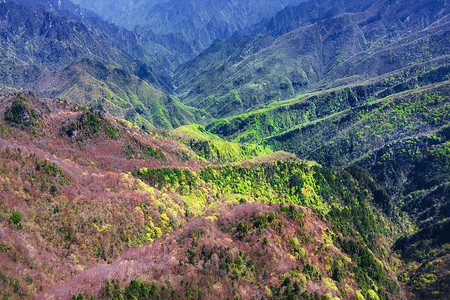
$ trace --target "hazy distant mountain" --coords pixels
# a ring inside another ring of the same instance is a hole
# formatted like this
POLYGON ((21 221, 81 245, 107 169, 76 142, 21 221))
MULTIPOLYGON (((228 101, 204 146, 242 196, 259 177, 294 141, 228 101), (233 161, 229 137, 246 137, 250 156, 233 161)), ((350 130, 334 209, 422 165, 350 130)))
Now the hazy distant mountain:
POLYGON ((176 33, 181 33, 191 41, 199 41, 204 48, 216 39, 223 39, 229 37, 237 30, 242 30, 251 25, 271 16, 288 5, 297 4, 305 0, 228 0, 224 1, 220 0, 155 0, 123 1, 105 0, 96 1, 84 0, 74 0, 74 2, 85 8, 93 10, 107 20, 130 29, 138 25, 159 34, 176 33))
POLYGON ((269 18, 264 19, 257 23, 251 26, 240 34, 248 34, 254 36, 260 34, 268 35, 276 37, 298 28, 302 26, 310 24, 345 13, 355 13, 363 11, 369 8, 377 0, 312 0, 296 5, 288 6, 269 18))

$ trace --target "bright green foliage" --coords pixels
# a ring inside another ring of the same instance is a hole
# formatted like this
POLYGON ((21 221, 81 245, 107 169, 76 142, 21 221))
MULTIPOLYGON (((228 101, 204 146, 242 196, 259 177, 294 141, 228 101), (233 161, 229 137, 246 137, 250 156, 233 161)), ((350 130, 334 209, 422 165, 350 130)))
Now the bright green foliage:
POLYGON ((10 216, 9 218, 9 222, 12 224, 16 225, 18 229, 21 229, 22 227, 22 222, 21 224, 22 217, 21 213, 17 211, 12 211, 10 216))
POLYGON ((374 290, 370 289, 369 291, 368 289, 366 300, 380 300, 380 298, 374 290))
POLYGON ((281 134, 301 125, 310 126, 316 121, 350 109, 357 110, 355 107, 373 102, 375 100, 385 98, 390 95, 436 82, 444 81, 449 79, 449 67, 444 66, 437 68, 417 68, 397 73, 390 78, 368 84, 357 85, 340 89, 336 91, 328 91, 302 95, 293 99, 275 103, 266 108, 226 119, 215 120, 207 126, 207 130, 228 140, 257 143, 263 139, 281 134))
MULTIPOLYGON (((345 233, 354 236, 360 234, 361 241, 373 246, 376 239, 383 226, 375 221, 374 212, 368 205, 380 191, 379 187, 369 178, 355 172, 342 172, 338 174, 326 168, 315 166, 309 167, 302 163, 282 162, 264 163, 258 166, 246 167, 236 166, 208 167, 200 171, 199 175, 193 172, 186 170, 164 168, 160 169, 150 169, 144 168, 133 172, 133 176, 138 176, 152 186, 188 193, 187 197, 196 197, 199 201, 237 194, 252 198, 256 201, 268 203, 285 203, 299 204, 317 209, 328 215, 335 225, 345 233), (356 181, 362 186, 356 186, 356 181), (378 233, 374 230, 378 226, 378 233)), ((298 221, 303 224, 303 211, 295 209, 293 205, 282 206, 281 211, 287 218, 298 221)), ((253 228, 264 228, 270 220, 275 220, 276 215, 260 217, 254 221, 253 228)))
POLYGON ((129 74, 121 69, 104 65, 100 63, 86 59, 69 66, 69 70, 79 76, 69 82, 60 82, 59 95, 79 104, 97 108, 134 123, 140 127, 173 129, 182 125, 193 123, 201 123, 209 120, 208 114, 204 111, 187 106, 181 103, 174 98, 165 94, 146 81, 136 76, 129 74))
POLYGON ((183 187, 187 187, 191 188, 195 185, 198 180, 198 178, 195 173, 185 169, 172 169, 168 168, 154 169, 143 168, 132 173, 133 176, 139 177, 152 186, 160 188, 167 187, 182 191, 183 187))
POLYGON ((329 166, 340 166, 348 164, 369 152, 388 143, 437 129, 450 122, 449 85, 443 85, 410 94, 393 96, 337 114, 298 127, 282 134, 266 139, 263 143, 271 146, 276 150, 283 150, 294 153, 301 157, 314 160, 329 166))
POLYGON ((251 159, 260 156, 272 153, 271 148, 252 144, 242 144, 224 141, 223 139, 206 131, 203 126, 195 125, 189 125, 178 128, 172 132, 173 136, 184 143, 199 156, 211 162, 236 162, 251 159))

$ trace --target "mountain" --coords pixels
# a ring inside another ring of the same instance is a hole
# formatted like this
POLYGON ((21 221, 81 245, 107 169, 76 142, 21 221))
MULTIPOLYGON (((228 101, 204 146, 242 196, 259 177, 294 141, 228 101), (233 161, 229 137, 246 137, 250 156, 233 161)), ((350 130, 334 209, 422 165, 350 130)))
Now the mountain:
POLYGON ((1 74, 1 90, 32 90, 44 96, 60 97, 72 102, 96 107, 149 128, 157 127, 164 128, 171 128, 195 122, 200 124, 207 113, 181 105, 174 97, 166 95, 172 90, 171 78, 167 74, 174 63, 172 59, 175 55, 151 39, 148 34, 139 35, 106 23, 94 16, 79 17, 74 13, 80 8, 69 6, 70 10, 65 10, 63 5, 59 10, 48 1, 37 1, 34 7, 26 7, 10 1, 0 4, 0 14, 4 20, 1 30, 1 46, 3 50, 0 63, 7 72, 1 74))
MULTIPOLYGON (((53 71, 34 69, 17 69, 8 75, 15 74, 27 73, 28 77, 16 79, 11 86, 19 86, 26 90, 33 90, 41 95, 67 99, 71 102, 89 106, 112 113, 116 116, 131 121, 139 126, 150 128, 173 128, 194 122, 203 123, 205 117, 209 117, 206 112, 188 107, 180 103, 173 98, 156 89, 149 83, 119 68, 108 66, 102 63, 87 59, 83 59, 73 63, 61 70, 53 71)), ((2 78, 6 81, 10 78, 2 78)))
MULTIPOLYGON (((410 3, 398 1, 389 4, 396 9, 390 13, 380 13, 370 22, 357 23, 377 27, 372 33, 381 33, 389 28, 390 22, 382 18, 405 20, 401 25, 392 21, 389 35, 368 47, 373 47, 336 62, 329 60, 330 68, 312 89, 310 83, 300 85, 298 96, 286 101, 249 101, 250 97, 265 97, 264 91, 257 94, 252 89, 247 95, 237 81, 237 76, 243 84, 261 76, 267 83, 281 84, 273 65, 266 72, 261 68, 259 73, 245 73, 252 69, 251 62, 260 62, 268 52, 277 58, 272 58, 284 72, 296 64, 294 46, 287 48, 287 41, 296 41, 298 45, 312 45, 298 42, 297 35, 314 32, 319 24, 323 24, 322 31, 333 29, 339 24, 353 24, 348 21, 361 14, 340 15, 295 29, 277 38, 261 36, 256 38, 267 42, 270 46, 254 47, 255 38, 247 37, 218 42, 193 61, 180 68, 189 78, 192 89, 184 96, 188 103, 195 105, 195 94, 220 94, 220 88, 230 93, 222 97, 214 96, 199 98, 202 107, 214 112, 216 117, 231 116, 225 119, 218 119, 206 126, 207 131, 230 141, 258 143, 263 146, 294 153, 301 158, 316 161, 326 167, 351 169, 353 177, 360 172, 367 172, 388 196, 378 195, 374 197, 386 204, 379 208, 399 212, 415 223, 415 228, 411 228, 392 245, 392 251, 398 253, 407 266, 396 274, 409 293, 407 298, 420 299, 444 299, 449 290, 448 279, 448 217, 448 123, 449 76, 448 57, 448 19, 447 4, 443 2, 415 2, 420 8, 420 17, 416 19, 408 13, 410 3), (217 74, 224 74, 208 85, 197 85, 199 77, 214 79, 217 74), (414 28, 426 27, 404 34, 407 21, 414 28), (191 67, 196 70, 193 74, 186 71, 191 67), (278 41, 284 41, 278 48, 274 48, 278 41), (392 203, 381 199, 395 199, 392 203), (247 110, 245 114, 235 115, 247 110)), ((352 30, 363 34, 347 38, 342 49, 368 46, 365 31, 352 30), (358 36, 362 42, 358 44, 358 36)), ((340 35, 333 35, 324 46, 339 41, 340 35)), ((294 90, 279 99, 287 98, 297 94, 294 90)), ((378 7, 376 2, 366 13, 372 13, 378 7)), ((271 86, 266 93, 277 91, 277 86, 271 86)), ((346 33, 338 28, 340 34, 346 33)))
POLYGON ((305 2, 295 6, 294 5, 288 6, 269 18, 266 18, 244 30, 243 33, 246 33, 252 36, 259 35, 267 35, 277 37, 301 27, 319 22, 323 20, 338 16, 344 13, 360 13, 370 8, 376 1, 374 0, 332 0, 314 1, 303 1, 305 2))
POLYGON ((342 13, 296 29, 276 38, 260 36, 252 39, 235 37, 225 41, 217 42, 192 61, 180 66, 175 73, 176 90, 182 101, 196 107, 203 107, 217 118, 235 115, 263 107, 270 102, 288 99, 300 94, 336 87, 386 74, 417 63, 427 62, 448 55, 448 27, 448 6, 445 1, 419 1, 412 5, 407 1, 396 1, 394 6, 385 1, 376 1, 363 11, 342 13), (399 24, 398 15, 405 21, 399 24), (247 40, 240 45, 235 41, 240 41, 247 40), (220 53, 230 53, 229 57, 220 53))
POLYGON ((110 0, 89 1, 83 0, 74 0, 72 2, 84 8, 95 12, 100 15, 106 20, 110 22, 117 22, 123 19, 133 10, 142 7, 142 5, 146 4, 151 7, 158 4, 166 2, 165 0, 156 0, 152 1, 138 0, 133 1, 127 0, 110 1, 110 0))
POLYGON ((298 157, 316 161, 322 165, 339 169, 360 167, 367 172, 389 197, 378 195, 377 199, 396 199, 383 205, 384 209, 395 211, 408 216, 417 226, 395 242, 392 247, 409 266, 397 275, 410 292, 409 298, 426 299, 431 297, 444 298, 448 290, 448 220, 449 216, 448 203, 448 159, 449 93, 450 89, 448 59, 434 61, 433 66, 428 67, 424 64, 363 83, 305 95, 284 102, 274 103, 264 109, 226 119, 216 120, 206 127, 208 131, 235 142, 258 142, 263 146, 295 153, 298 157))
MULTIPOLYGON (((443 83, 450 79, 448 63, 448 59, 443 58, 442 60, 435 60, 431 66, 424 64, 411 67, 398 72, 372 79, 358 84, 354 84, 343 87, 307 94, 289 100, 278 102, 274 102, 263 109, 225 119, 215 120, 206 127, 209 131, 231 141, 240 142, 250 142, 257 143, 266 138, 275 137, 306 125, 316 123, 329 117, 338 118, 355 110, 364 109, 368 112, 373 112, 366 109, 370 103, 400 95, 406 92, 414 92, 419 88, 424 88, 443 83)), ((326 161, 333 166, 341 165, 326 161)), ((290 150, 295 152, 299 149, 294 147, 290 150)), ((348 124, 353 125, 350 121, 348 124)))
POLYGON ((317 297, 324 295, 339 297, 402 297, 404 292, 389 266, 398 264, 398 259, 379 246, 400 233, 400 227, 390 220, 400 220, 401 216, 384 207, 387 197, 378 185, 369 177, 352 169, 336 172, 311 162, 299 160, 290 154, 255 148, 251 153, 247 150, 251 145, 217 146, 226 143, 207 133, 200 127, 185 127, 183 135, 213 146, 222 159, 222 165, 208 161, 209 155, 200 157, 192 149, 204 154, 196 144, 178 142, 181 133, 159 130, 144 131, 121 120, 97 110, 67 104, 56 99, 45 99, 29 93, 20 93, 0 97, 0 143, 2 182, 0 214, 0 284, 4 297, 79 298, 94 296, 102 298, 127 297, 172 297, 179 295, 188 298, 246 296, 256 294, 266 297, 317 297))
POLYGON ((356 0, 264 1, 123 1, 77 1, 80 6, 67 0, 0 1, 0 232, 0 296, 5 299, 317 299, 446 299, 450 291, 449 280, 450 80, 448 3, 444 0, 356 0))
POLYGON ((38 9, 34 10, 28 7, 19 5, 14 2, 9 1, 1 4, 0 11, 3 20, 2 33, 2 46, 4 55, 11 57, 21 62, 43 68, 54 70, 67 65, 83 58, 88 58, 119 67, 132 74, 138 75, 166 89, 170 89, 170 79, 162 73, 157 66, 146 65, 116 46, 118 42, 107 39, 101 38, 99 34, 91 30, 92 25, 88 26, 81 19, 68 17, 45 10, 38 9))
POLYGON ((249 0, 233 1, 229 0, 225 1, 210 0, 200 1, 186 0, 152 1, 145 0, 139 1, 113 1, 109 0, 95 1, 75 0, 74 2, 85 8, 92 10, 101 15, 107 20, 130 29, 139 26, 159 34, 180 33, 190 41, 199 41, 202 50, 210 45, 213 41, 230 37, 235 31, 244 29, 248 26, 261 21, 261 19, 270 17, 275 13, 289 5, 294 5, 304 0, 293 0, 261 1, 249 0))

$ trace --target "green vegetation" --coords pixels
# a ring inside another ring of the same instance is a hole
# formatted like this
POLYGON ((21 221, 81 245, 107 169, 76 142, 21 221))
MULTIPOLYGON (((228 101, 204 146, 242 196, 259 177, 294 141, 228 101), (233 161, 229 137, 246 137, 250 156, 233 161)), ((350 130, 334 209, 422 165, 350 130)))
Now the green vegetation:
POLYGON ((17 100, 12 103, 10 107, 6 109, 5 114, 5 120, 25 127, 31 127, 37 125, 37 121, 38 117, 36 112, 28 106, 26 97, 19 96, 17 100))
MULTIPOLYGON (((254 52, 256 39, 236 46, 236 39, 231 39, 223 43, 221 48, 205 52, 193 62, 176 71, 175 80, 178 84, 177 92, 181 95, 183 100, 198 108, 204 108, 216 118, 231 117, 259 109, 273 102, 289 99, 306 93, 338 87, 343 87, 402 70, 409 69, 408 79, 402 81, 401 76, 393 75, 399 79, 377 85, 367 85, 368 89, 350 95, 350 101, 353 105, 367 101, 371 97, 377 97, 376 93, 385 90, 388 94, 416 88, 431 83, 428 79, 422 81, 423 77, 417 69, 443 66, 441 77, 429 77, 433 83, 448 80, 448 65, 449 46, 444 24, 426 28, 415 23, 409 23, 408 29, 400 30, 392 21, 399 12, 413 19, 438 19, 438 7, 420 2, 410 6, 404 3, 386 9, 377 4, 368 14, 375 14, 369 23, 362 14, 357 14, 352 17, 344 14, 337 15, 283 34, 254 52), (223 50, 238 54, 231 59, 227 56, 218 56, 223 50), (375 34, 372 30, 373 26, 379 26, 385 28, 375 34), (398 33, 397 38, 388 35, 389 29, 398 33), (326 49, 323 48, 323 41, 327 41, 326 49), (377 14, 387 16, 379 19, 377 14)), ((288 18, 293 24, 309 16, 300 17, 295 14, 286 13, 281 19, 288 18)), ((292 28, 290 23, 281 25, 283 29, 292 28)), ((332 103, 331 109, 339 107, 341 103, 332 103)), ((271 29, 281 29, 272 24, 271 29)), ((255 124, 248 123, 249 128, 255 124)))
POLYGON ((239 142, 248 142, 257 143, 266 137, 274 136, 293 129, 300 125, 306 126, 317 121, 343 111, 344 115, 348 114, 348 109, 358 110, 355 107, 381 99, 393 94, 448 80, 449 67, 443 66, 434 68, 414 68, 394 74, 388 78, 371 83, 361 84, 335 90, 303 95, 294 99, 276 103, 264 109, 225 119, 215 120, 206 127, 209 132, 216 134, 228 140, 239 142))
POLYGON ((9 218, 9 222, 12 224, 16 225, 18 229, 22 229, 22 222, 21 224, 22 217, 21 213, 17 211, 12 211, 10 216, 9 218))
MULTIPOLYGON (((208 167, 202 170, 198 174, 185 170, 164 168, 160 169, 150 169, 144 168, 132 173, 152 186, 187 194, 200 200, 205 197, 211 199, 237 194, 251 200, 266 203, 286 203, 299 204, 319 210, 327 216, 343 234, 359 237, 363 243, 373 249, 377 240, 386 228, 376 220, 376 211, 369 207, 369 202, 385 209, 388 214, 393 213, 384 202, 390 198, 367 176, 352 171, 336 174, 328 169, 317 166, 309 167, 305 165, 292 162, 276 162, 246 167, 237 166, 219 167, 208 167), (365 187, 354 187, 354 182, 358 182, 365 187), (204 192, 200 192, 203 187, 208 187, 204 192)), ((281 207, 281 213, 288 218, 303 224, 303 212, 297 210, 291 205, 286 207, 281 207)), ((276 219, 274 215, 257 218, 251 227, 263 229, 271 219, 276 219)), ((244 224, 237 229, 242 233, 244 224)))
POLYGON ((67 128, 64 125, 61 130, 66 133, 69 137, 73 137, 78 140, 84 139, 100 132, 100 130, 109 138, 113 139, 117 139, 119 134, 119 130, 107 119, 105 118, 103 113, 97 110, 91 108, 86 111, 79 117, 77 121, 72 122, 67 128))
POLYGON ((174 169, 167 168, 155 169, 149 169, 144 167, 132 173, 132 175, 140 178, 146 182, 150 185, 156 187, 160 189, 164 187, 180 192, 192 188, 192 185, 198 182, 198 178, 195 173, 188 170, 174 169))
POLYGON ((448 101, 448 83, 423 90, 389 97, 312 122, 305 124, 281 134, 266 139, 262 142, 278 150, 283 150, 295 153, 300 157, 304 157, 329 166, 340 166, 347 165, 372 150, 394 141, 436 130, 449 122, 450 108, 448 101))
MULTIPOLYGON (((47 245, 39 259, 45 262, 46 274, 53 274, 51 258, 74 260, 85 269, 98 264, 133 275, 125 278, 118 276, 101 291, 74 295, 75 299, 89 299, 93 296, 108 299, 153 297, 170 298, 175 296, 221 298, 241 296, 243 284, 267 297, 281 298, 292 297, 352 297, 357 294, 347 286, 354 286, 363 297, 396 298, 404 292, 393 279, 399 261, 381 243, 391 243, 407 220, 384 187, 374 181, 367 170, 354 166, 335 171, 310 162, 306 164, 290 156, 273 155, 235 156, 252 160, 227 165, 200 161, 194 156, 181 161, 177 153, 184 145, 174 141, 184 133, 186 140, 194 139, 228 144, 199 126, 187 126, 174 133, 163 131, 143 131, 122 121, 111 124, 108 117, 97 111, 71 108, 65 124, 75 123, 79 136, 76 147, 70 147, 73 141, 66 137, 67 130, 49 136, 54 142, 46 144, 39 141, 29 142, 31 146, 53 153, 46 159, 17 150, 0 151, 2 180, 0 186, 11 195, 11 203, 0 203, 0 221, 14 235, 24 233, 30 235, 39 232, 38 245, 47 245), (21 211, 23 226, 19 232, 16 222, 9 221, 12 211, 21 211), (108 137, 105 129, 110 125, 117 133, 115 139, 108 137), (315 294, 309 288, 312 284, 327 291, 315 294), (105 162, 110 148, 120 153, 105 162), (97 149, 98 155, 84 150, 87 144, 97 149), (113 170, 128 170, 128 173, 117 173, 113 170), (126 264, 118 257, 126 257, 126 264)), ((25 286, 34 291, 43 280, 31 273, 30 278, 15 275, 5 267, 6 292, 17 294, 10 283, 17 282, 17 290, 26 293, 25 286)), ((0 254, 9 265, 34 259, 22 256, 20 240, 15 238, 1 243, 0 254)), ((446 131, 444 127, 435 137, 424 138, 438 159, 447 156, 446 131)), ((423 289, 433 288, 442 280, 432 271, 427 272, 438 277, 416 277, 412 268, 408 275, 418 282, 424 282, 423 289)), ((53 115, 43 120, 49 128, 61 128, 63 121, 55 122, 53 115)), ((422 147, 419 152, 406 149, 410 155, 426 155, 422 147)), ((62 269, 69 280, 79 280, 70 276, 70 269, 62 269)), ((100 266, 98 278, 103 278, 106 271, 100 266)), ((444 167, 433 161, 432 165, 442 171, 444 167)), ((3 124, 25 135, 26 131, 3 124)), ((68 286, 80 284, 69 281, 68 286)))
POLYGON ((200 157, 208 161, 224 163, 229 162, 237 162, 247 160, 272 153, 272 150, 268 147, 246 143, 242 144, 225 141, 219 137, 206 131, 205 128, 199 125, 190 125, 177 128, 171 134, 175 139, 184 143, 200 157))
MULTIPOLYGON (((178 34, 159 35, 138 27, 132 32, 92 17, 78 18, 79 10, 64 2, 47 11, 48 1, 37 1, 28 7, 24 1, 1 3, 2 25, 0 29, 0 91, 14 94, 0 96, 0 198, 0 298, 140 299, 360 299, 444 298, 449 295, 450 228, 448 196, 450 192, 450 81, 447 1, 343 1, 311 1, 302 3, 248 29, 248 36, 217 41, 197 57, 198 51, 208 44, 191 43, 178 34), (67 100, 43 99, 20 90, 33 90, 44 96, 56 96, 67 100), (91 107, 69 105, 67 101, 91 107)), ((224 19, 216 18, 207 26, 213 38, 224 19)), ((236 15, 229 4, 221 16, 236 15)))
POLYGON ((128 156, 131 159, 141 159, 149 161, 153 159, 167 160, 165 153, 159 148, 156 148, 149 145, 145 145, 135 138, 134 138, 130 144, 126 144, 124 147, 124 151, 128 156))
POLYGON ((59 184, 62 186, 69 184, 70 184, 71 179, 64 172, 60 167, 46 160, 41 161, 39 158, 36 158, 36 171, 42 171, 46 174, 59 180, 59 184))

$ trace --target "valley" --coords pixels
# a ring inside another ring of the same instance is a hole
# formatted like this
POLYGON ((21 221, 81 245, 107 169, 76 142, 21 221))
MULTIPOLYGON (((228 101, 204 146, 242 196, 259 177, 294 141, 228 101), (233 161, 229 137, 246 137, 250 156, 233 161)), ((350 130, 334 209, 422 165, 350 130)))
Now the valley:
POLYGON ((132 1, 6 0, 0 2, 0 282, 1 299, 407 299, 446 299, 450 289, 449 246, 450 126, 449 5, 447 0, 396 0, 222 1, 132 1))

